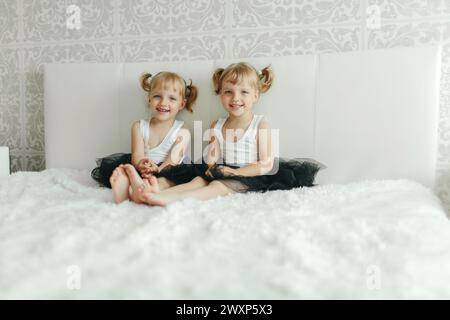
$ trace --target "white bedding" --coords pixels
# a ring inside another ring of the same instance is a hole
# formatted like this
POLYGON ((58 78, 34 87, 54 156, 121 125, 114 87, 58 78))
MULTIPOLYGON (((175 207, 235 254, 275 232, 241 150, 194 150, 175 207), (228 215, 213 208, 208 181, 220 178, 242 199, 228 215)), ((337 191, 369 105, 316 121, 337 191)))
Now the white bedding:
POLYGON ((110 190, 97 187, 86 171, 52 169, 37 173, 17 173, 0 181, 0 298, 123 298, 222 299, 383 298, 450 298, 450 224, 438 200, 429 189, 408 180, 367 181, 343 185, 325 185, 312 188, 256 194, 239 194, 204 202, 188 200, 162 208, 152 208, 132 203, 114 204, 110 190), (81 272, 81 289, 70 290, 67 283, 75 273, 68 267, 76 265, 81 272))

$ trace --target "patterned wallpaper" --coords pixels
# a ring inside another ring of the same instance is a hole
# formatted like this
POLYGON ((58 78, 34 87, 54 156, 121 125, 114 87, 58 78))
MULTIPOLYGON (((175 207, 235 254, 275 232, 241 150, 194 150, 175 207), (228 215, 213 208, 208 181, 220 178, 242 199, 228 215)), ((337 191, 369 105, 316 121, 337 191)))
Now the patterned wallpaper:
POLYGON ((438 179, 437 192, 450 205, 450 0, 204 0, 0 0, 0 145, 8 145, 11 150, 12 170, 41 170, 45 167, 44 150, 43 84, 42 64, 49 62, 125 62, 228 58, 320 53, 425 45, 442 43, 443 47, 441 102, 439 129, 438 179))

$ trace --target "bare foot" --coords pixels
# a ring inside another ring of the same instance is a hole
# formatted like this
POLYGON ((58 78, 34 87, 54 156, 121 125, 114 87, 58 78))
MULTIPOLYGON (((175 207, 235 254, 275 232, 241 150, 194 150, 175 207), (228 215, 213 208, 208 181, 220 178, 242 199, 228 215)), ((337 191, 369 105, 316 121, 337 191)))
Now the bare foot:
POLYGON ((140 185, 137 190, 139 192, 144 192, 159 193, 160 191, 159 183, 157 178, 154 176, 150 176, 150 178, 148 179, 144 179, 144 184, 140 185))
POLYGON ((143 203, 142 199, 139 199, 139 198, 136 192, 138 188, 143 186, 144 182, 137 171, 133 165, 129 164, 124 164, 126 165, 121 165, 121 166, 125 171, 127 175, 130 182, 131 187, 130 198, 133 202, 138 203, 143 203))
POLYGON ((158 181, 157 181, 156 177, 152 176, 148 179, 144 179, 142 183, 137 189, 133 189, 132 192, 132 198, 134 202, 141 203, 146 203, 151 205, 155 205, 152 203, 148 203, 149 198, 151 202, 154 197, 153 195, 159 193, 158 181))
POLYGON ((164 201, 162 195, 158 193, 160 192, 158 184, 157 178, 153 176, 148 179, 144 179, 143 184, 133 191, 133 197, 137 198, 141 203, 145 203, 152 206, 165 206, 167 201, 164 201))
POLYGON ((113 172, 109 180, 111 185, 114 198, 115 202, 118 204, 126 200, 129 200, 129 190, 130 182, 127 175, 122 167, 118 166, 113 172))
POLYGON ((127 174, 131 184, 132 188, 136 189, 143 184, 143 181, 139 174, 133 165, 129 164, 124 164, 126 165, 121 165, 121 166, 125 171, 127 174))
POLYGON ((148 192, 149 193, 144 193, 142 194, 142 198, 145 202, 147 204, 153 206, 166 206, 168 203, 161 194, 154 193, 148 192))

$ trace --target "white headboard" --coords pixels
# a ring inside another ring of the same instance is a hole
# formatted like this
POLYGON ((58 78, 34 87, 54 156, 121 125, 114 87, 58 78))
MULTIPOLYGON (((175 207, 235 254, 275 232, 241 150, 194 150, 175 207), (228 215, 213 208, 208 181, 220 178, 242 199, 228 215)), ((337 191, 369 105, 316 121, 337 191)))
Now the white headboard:
MULTIPOLYGON (((440 59, 440 49, 436 47, 420 47, 330 54, 225 60, 143 63, 93 64, 49 64, 45 66, 45 146, 47 167, 93 168, 98 157, 113 153, 130 151, 130 129, 133 121, 148 117, 146 106, 146 93, 139 87, 139 77, 144 72, 156 73, 165 70, 177 72, 186 79, 192 79, 201 91, 193 115, 183 111, 180 117, 191 131, 195 120, 202 120, 202 129, 207 130, 214 119, 225 114, 218 99, 213 93, 211 78, 214 69, 238 61, 247 61, 259 68, 271 63, 276 77, 272 88, 262 96, 254 112, 266 115, 273 128, 280 129, 280 155, 287 157, 310 157, 326 164, 328 168, 319 174, 317 183, 341 183, 365 179, 408 178, 433 187, 436 161, 440 59)), ((194 139, 199 132, 193 132, 194 139)))

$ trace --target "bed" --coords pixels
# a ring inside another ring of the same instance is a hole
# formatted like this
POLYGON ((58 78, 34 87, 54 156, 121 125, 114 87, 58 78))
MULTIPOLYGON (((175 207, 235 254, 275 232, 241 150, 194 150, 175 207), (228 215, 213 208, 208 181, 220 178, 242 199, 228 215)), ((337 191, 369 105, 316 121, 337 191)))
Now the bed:
MULTIPOLYGON (((230 61, 215 61, 162 63, 47 65, 45 71, 46 170, 39 172, 18 172, 0 181, 0 298, 117 299, 365 299, 450 298, 450 224, 433 189, 435 180, 439 74, 439 48, 425 47, 320 55, 243 59, 260 67, 271 62, 278 81, 257 108, 270 119, 280 138, 279 153, 283 156, 311 157, 327 165, 327 169, 320 172, 316 187, 264 193, 236 194, 204 202, 188 199, 163 208, 143 206, 128 202, 116 206, 109 189, 101 188, 89 177, 95 158, 110 153, 129 150, 129 123, 145 116, 145 95, 140 92, 136 80, 141 71, 168 69, 190 76, 204 93, 211 89, 209 78, 213 67, 227 65, 230 61), (281 111, 280 104, 289 110, 289 117, 281 111)), ((194 121, 201 120, 208 123, 222 112, 212 94, 202 94, 194 115, 182 115, 187 125, 197 137, 208 126, 194 121)), ((199 139, 192 146, 192 155, 202 151, 205 142, 199 139)))

